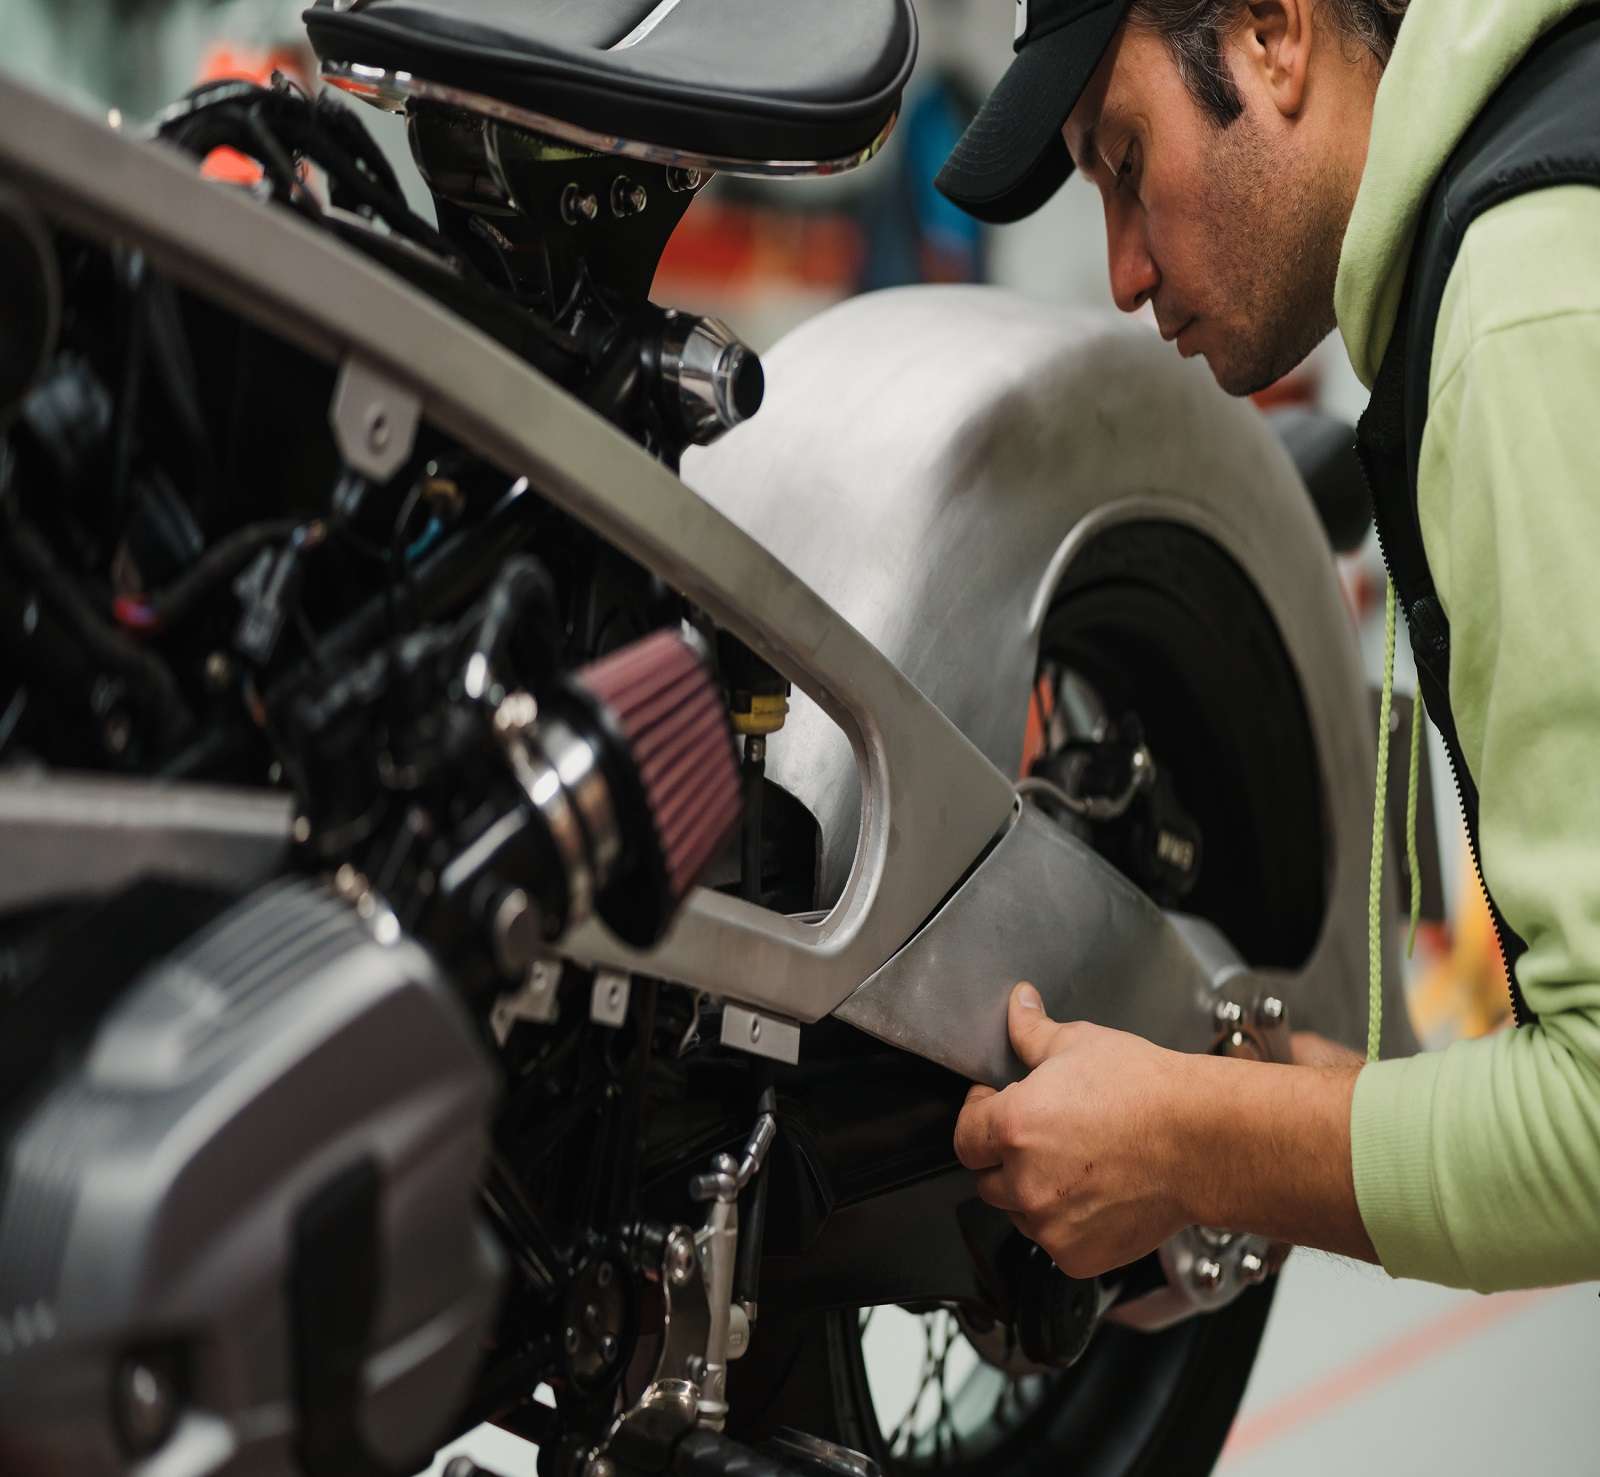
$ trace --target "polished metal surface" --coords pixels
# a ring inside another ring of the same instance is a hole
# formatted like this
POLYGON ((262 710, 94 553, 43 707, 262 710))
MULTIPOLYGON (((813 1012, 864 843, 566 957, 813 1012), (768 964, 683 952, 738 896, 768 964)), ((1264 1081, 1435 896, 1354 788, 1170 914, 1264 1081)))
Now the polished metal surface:
POLYGON ((798 1063, 800 1051, 800 1028, 795 1024, 740 1006, 729 1004, 724 1008, 719 1039, 723 1045, 751 1054, 792 1065, 798 1063))
POLYGON ((705 446, 747 418, 736 402, 736 385, 751 353, 724 322, 712 317, 679 318, 682 333, 670 336, 662 355, 663 380, 677 390, 682 416, 694 442, 705 446))
POLYGON ((342 363, 329 410, 329 419, 340 453, 352 469, 379 485, 385 484, 409 460, 414 445, 419 417, 419 402, 415 392, 395 383, 353 355, 342 363))
POLYGON ((1090 848, 1033 808, 1028 806, 976 870, 915 938, 844 1003, 835 1014, 882 1040, 929 1058, 967 1077, 999 1086, 1025 1075, 1008 1042, 1004 1001, 1018 979, 1036 983, 1052 1018, 1085 1020, 1136 1033, 1174 1050, 1205 1051, 1212 1042, 1210 976, 1180 934, 1148 898, 1090 848), (998 1002, 1000 1009, 975 1010, 974 1001, 998 1002))
POLYGON ((911 935, 1005 822, 1013 802, 1010 782, 874 647, 776 556, 603 421, 521 362, 383 269, 287 212, 199 179, 190 160, 126 138, 8 78, 0 78, 0 112, 14 123, 0 133, 0 176, 19 185, 41 211, 92 236, 139 242, 159 268, 331 363, 351 352, 417 393, 429 424, 460 439, 662 577, 797 683, 840 725, 861 766, 860 785, 870 797, 854 866, 828 918, 814 925, 779 917, 743 900, 700 891, 692 895, 665 943, 645 956, 627 949, 596 923, 574 931, 562 945, 576 958, 676 980, 804 1022, 826 1015, 911 935))
MULTIPOLYGON (((1171 521, 1205 534, 1243 569, 1271 614, 1301 685, 1323 782, 1328 900, 1322 937, 1282 989, 1298 1023, 1358 1048, 1364 1041, 1367 868, 1375 755, 1359 653, 1319 518, 1281 447, 1254 408, 1221 395, 1201 361, 1183 362, 1145 326, 1055 309, 989 288, 906 288, 853 300, 819 315, 763 354, 768 393, 761 413, 710 448, 685 454, 683 476, 812 586, 980 748, 999 772, 1016 775, 1040 636, 1055 593, 1077 557, 1101 532, 1126 522, 1171 521)), ((863 807, 848 739, 805 694, 796 693, 787 726, 769 742, 767 775, 806 803, 823 828, 825 904, 836 897, 849 869, 863 807)), ((1386 940, 1385 1056, 1412 1051, 1393 939, 1386 940)), ((975 1018, 998 1019, 1001 1005, 976 989, 939 1029, 954 1051, 975 1018)), ((1028 922, 1041 931, 1082 926, 1072 900, 1042 899, 1028 922)), ((1106 978, 1094 988, 1112 997, 1121 983, 1106 978)))
POLYGON ((361 65, 324 62, 320 73, 325 82, 388 112, 404 112, 412 100, 441 104, 505 123, 597 153, 617 155, 705 173, 722 173, 755 178, 776 178, 831 175, 846 172, 868 162, 880 151, 896 124, 898 113, 891 115, 878 134, 865 148, 828 160, 751 160, 678 149, 592 130, 481 94, 420 78, 410 73, 361 65))
POLYGON ((651 9, 639 23, 609 49, 614 51, 631 48, 652 33, 681 2, 681 0, 659 0, 658 4, 651 9))
POLYGON ((106 895, 143 877, 158 876, 242 890, 275 874, 288 855, 293 817, 290 797, 275 791, 38 771, 0 774, 0 911, 106 895))

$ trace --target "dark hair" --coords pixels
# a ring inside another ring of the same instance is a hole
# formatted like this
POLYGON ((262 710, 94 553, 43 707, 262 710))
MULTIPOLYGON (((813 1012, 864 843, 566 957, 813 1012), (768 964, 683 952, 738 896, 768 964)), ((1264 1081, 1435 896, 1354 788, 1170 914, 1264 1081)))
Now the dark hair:
MULTIPOLYGON (((1223 127, 1239 118, 1244 106, 1222 58, 1222 36, 1245 6, 1245 0, 1135 0, 1129 15, 1130 23, 1146 26, 1164 38, 1192 95, 1223 127)), ((1316 0, 1339 34, 1367 49, 1383 66, 1387 63, 1410 0, 1316 0)))

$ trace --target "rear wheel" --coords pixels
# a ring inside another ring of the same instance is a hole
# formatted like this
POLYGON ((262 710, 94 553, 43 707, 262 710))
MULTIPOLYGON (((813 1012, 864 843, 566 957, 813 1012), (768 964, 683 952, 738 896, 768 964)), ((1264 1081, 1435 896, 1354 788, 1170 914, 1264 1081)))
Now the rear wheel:
MULTIPOLYGON (((1295 969, 1312 953, 1327 905, 1326 849, 1316 751, 1296 677, 1266 607, 1238 565, 1202 534, 1176 523, 1131 523, 1110 528, 1083 549, 1066 573, 1043 633, 1040 650, 1035 719, 1045 747, 1085 739, 1094 714, 1132 715, 1172 797, 1202 838, 1199 874, 1157 901, 1209 919, 1252 965, 1295 969)), ((847 1309, 762 1325, 739 1381, 738 1418, 752 1436, 786 1424, 841 1442, 874 1457, 887 1473, 941 1472, 1092 1477, 1210 1472, 1223 1445, 1253 1364, 1275 1285, 1269 1281, 1223 1309, 1153 1335, 1104 1324, 1078 1363, 1064 1370, 1016 1372, 988 1335, 974 1345, 955 1310, 847 1309)), ((1161 885, 1139 875, 1138 849, 1153 845, 1150 815, 1085 826, 1088 837, 1154 891, 1161 885)))

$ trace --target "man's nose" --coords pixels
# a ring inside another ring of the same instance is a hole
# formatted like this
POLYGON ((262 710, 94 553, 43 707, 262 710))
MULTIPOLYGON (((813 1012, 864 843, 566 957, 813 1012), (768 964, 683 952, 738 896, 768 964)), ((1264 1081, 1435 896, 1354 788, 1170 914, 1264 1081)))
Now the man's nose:
POLYGON ((1153 297, 1160 283, 1160 273, 1150 253, 1141 217, 1135 212, 1119 210, 1107 213, 1109 267, 1112 296, 1118 308, 1127 313, 1137 312, 1153 297))

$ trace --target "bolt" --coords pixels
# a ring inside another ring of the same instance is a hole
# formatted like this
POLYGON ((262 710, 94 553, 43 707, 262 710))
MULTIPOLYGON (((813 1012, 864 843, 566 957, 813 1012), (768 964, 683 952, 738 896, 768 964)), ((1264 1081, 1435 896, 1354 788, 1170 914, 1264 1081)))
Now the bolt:
POLYGON ((607 999, 609 1006, 614 1010, 620 1007, 622 996, 622 987, 620 982, 615 981, 609 986, 607 999))
POLYGON ((565 1350, 570 1355, 575 1355, 578 1351, 580 1340, 578 1331, 575 1326, 570 1325, 565 1328, 563 1339, 565 1350))
POLYGON ((368 412, 366 428, 369 447, 374 451, 379 452, 383 451, 389 443, 391 431, 389 420, 385 409, 380 405, 374 405, 368 412))
POLYGON ((615 1359, 618 1349, 618 1341, 612 1334, 606 1334, 600 1338, 600 1352, 603 1360, 608 1364, 615 1359))
POLYGON ((648 202, 648 196, 644 187, 635 183, 626 176, 618 176, 612 183, 610 197, 612 213, 616 218, 624 218, 644 212, 648 202))
POLYGON ((1224 999, 1217 1002, 1214 1012, 1214 1017, 1218 1027, 1224 1029, 1239 1025, 1243 1016, 1242 1008, 1238 1002, 1224 999))
POLYGON ((672 1285, 681 1287, 687 1285, 692 1278, 695 1264, 695 1248, 686 1233, 675 1232, 669 1239, 666 1248, 665 1264, 668 1278, 672 1285))
POLYGON ((1195 1262, 1192 1273, 1194 1284, 1203 1291, 1216 1291, 1223 1281, 1223 1269, 1219 1262, 1210 1258, 1202 1258, 1195 1262))
POLYGON ((563 220, 570 225, 577 224, 579 220, 594 221, 599 214, 599 200, 593 193, 584 191, 573 181, 565 187, 561 196, 560 209, 563 220))
POLYGON ((1266 996, 1260 1003, 1258 1013, 1260 1021, 1269 1025, 1278 1023, 1283 1017, 1285 1008, 1282 1000, 1272 996, 1266 996))
POLYGON ((1239 1265, 1240 1272, 1248 1281, 1259 1282, 1263 1280, 1266 1274, 1266 1268, 1264 1260, 1254 1252, 1247 1252, 1241 1257, 1239 1265))
POLYGON ((340 866, 335 873, 333 881, 334 892, 347 902, 359 896, 363 889, 361 876, 351 864, 345 863, 340 866))
POLYGON ((219 651, 214 651, 207 656, 204 666, 204 679, 208 688, 214 692, 223 692, 231 682, 233 674, 233 663, 226 653, 219 651))
POLYGON ((291 826, 291 834, 293 841, 297 844, 303 845, 310 841, 312 830, 311 822, 308 817, 302 815, 296 816, 291 826))
POLYGON ((750 1026, 750 1039, 752 1043, 759 1043, 761 1036, 761 1022, 759 1018, 752 1018, 750 1026))
POLYGON ((603 1289, 610 1286, 614 1278, 614 1268, 610 1262, 601 1262, 596 1269, 596 1281, 598 1286, 603 1289))
POLYGON ((116 1410, 121 1437, 130 1452, 139 1457, 147 1456, 163 1444, 170 1433, 177 1414, 176 1392, 164 1372, 141 1360, 131 1358, 123 1361, 118 1371, 116 1386, 116 1410))
POLYGON ((592 1331, 598 1331, 601 1324, 601 1311, 598 1305, 594 1303, 590 1303, 585 1306, 583 1314, 584 1324, 592 1331))

